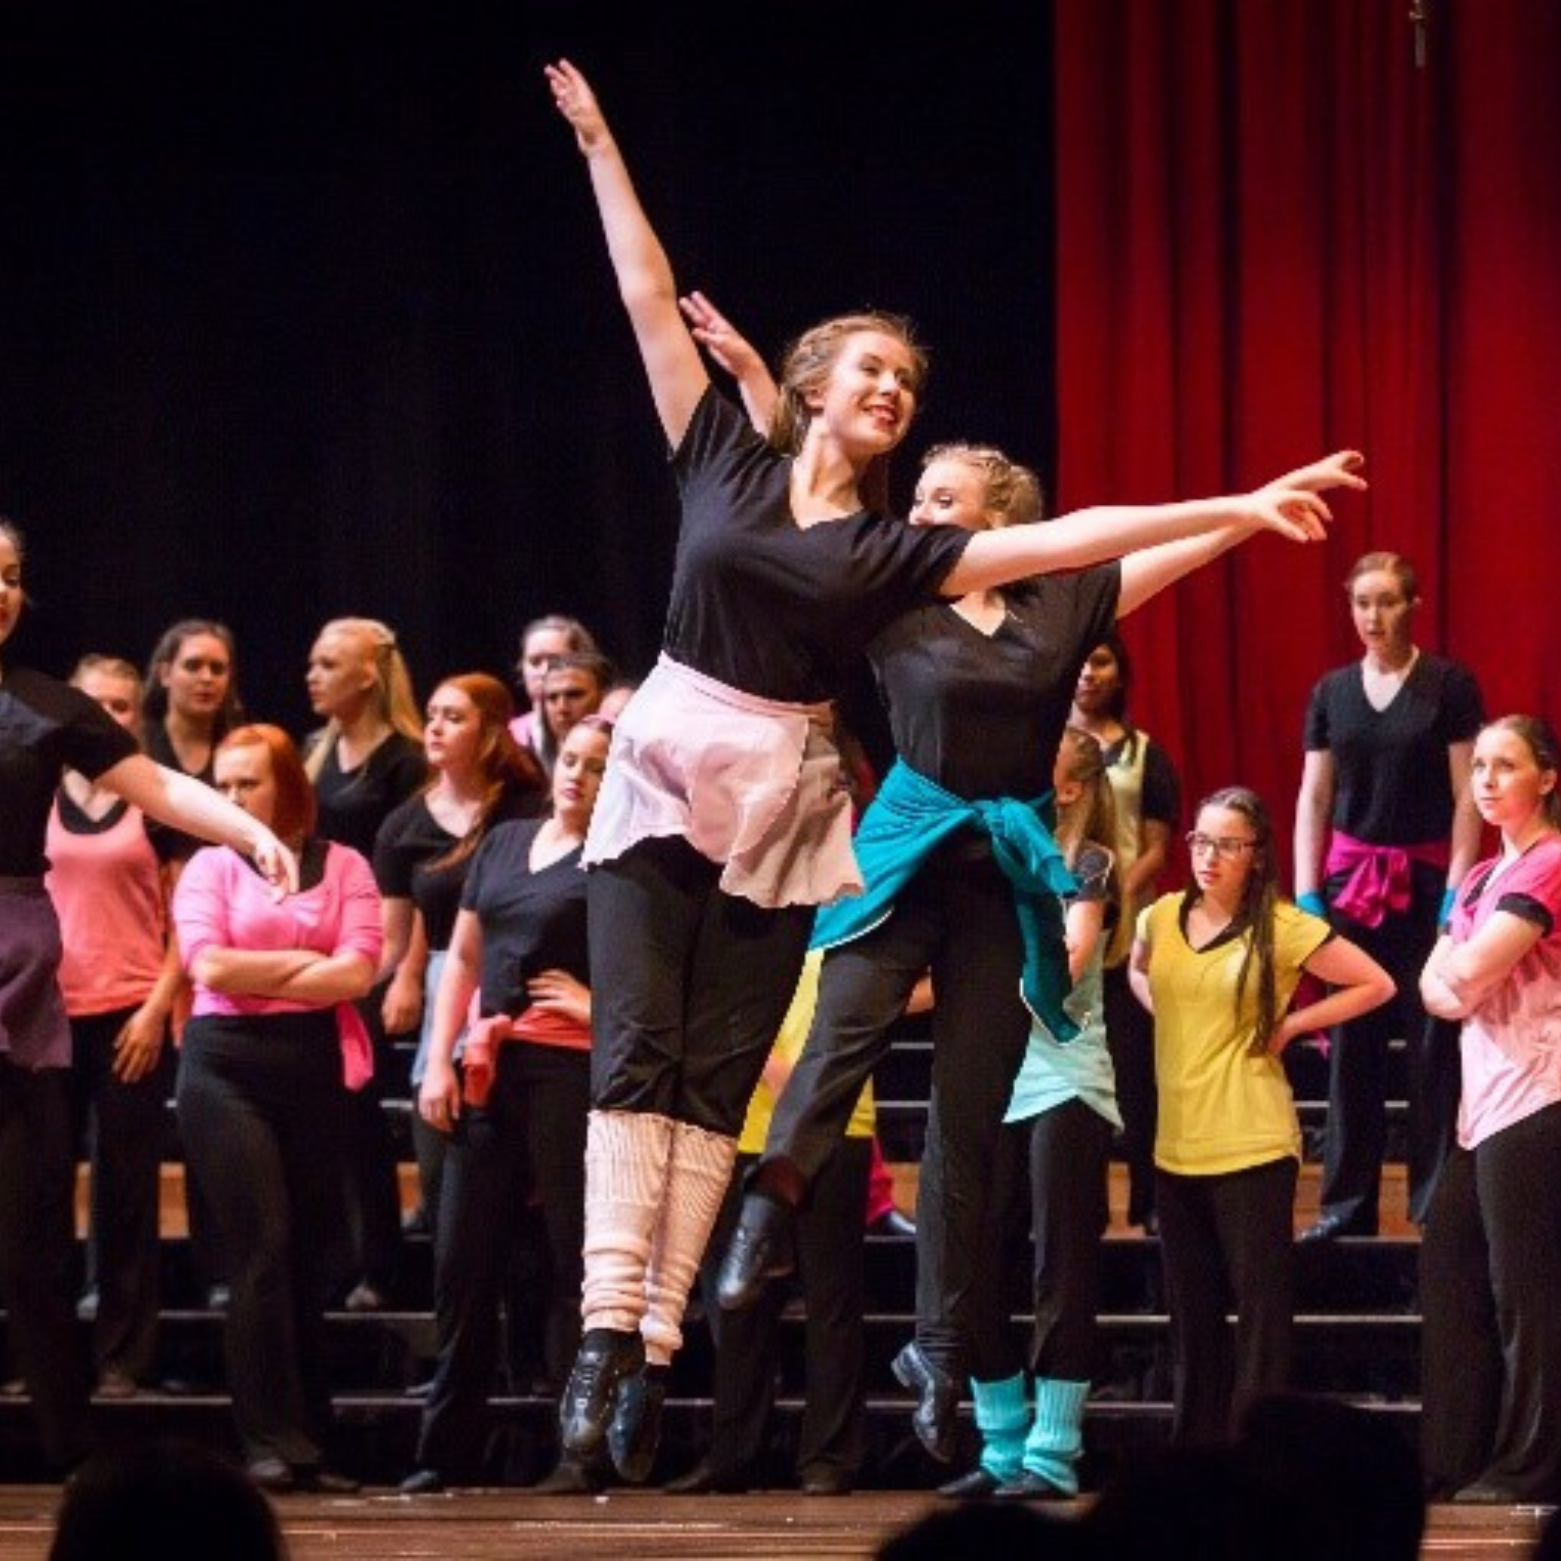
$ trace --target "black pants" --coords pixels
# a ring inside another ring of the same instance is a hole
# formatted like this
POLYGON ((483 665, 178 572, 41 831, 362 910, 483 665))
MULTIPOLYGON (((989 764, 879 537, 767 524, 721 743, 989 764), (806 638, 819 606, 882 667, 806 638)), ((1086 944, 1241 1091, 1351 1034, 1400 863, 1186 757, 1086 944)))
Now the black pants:
POLYGON ((1287 1157, 1241 1171, 1208 1176, 1185 1176, 1159 1171, 1157 1197, 1172 1346, 1174 1395, 1173 1438, 1182 1443, 1211 1444, 1229 1438, 1246 1406, 1260 1396, 1288 1389, 1293 1339, 1293 1210, 1298 1168, 1295 1159, 1287 1157), (1233 1303, 1236 1314, 1234 1346, 1226 1313, 1233 1303))
POLYGON ((341 1055, 332 1011, 236 1019, 197 1016, 186 1025, 177 1100, 184 1143, 209 1201, 221 1262, 232 1291, 225 1322, 225 1357, 235 1422, 246 1460, 275 1457, 305 1469, 322 1463, 331 1410, 324 1316, 331 1283, 329 1258, 342 1229, 341 1125, 345 1106, 341 1055))
MULTIPOLYGON (((1407 1163, 1410 1218, 1423 1224, 1431 1205, 1439 1170, 1454 1142, 1460 1090, 1458 1024, 1428 1016, 1419 1002, 1418 978, 1436 940, 1443 876, 1437 870, 1415 864, 1411 907, 1402 914, 1388 914, 1379 928, 1368 928, 1332 912, 1329 922, 1381 964, 1398 983, 1394 999, 1334 1030, 1330 1052, 1329 1111, 1325 1136, 1321 1212, 1344 1220, 1347 1233, 1374 1236, 1379 1228, 1380 1176, 1387 1143, 1387 1061, 1390 1040, 1402 1037, 1407 1049, 1408 1134, 1407 1163)), ((1339 884, 1329 879, 1330 899, 1339 884)))
POLYGON ((343 1163, 347 1217, 345 1249, 338 1255, 338 1288, 349 1289, 362 1279, 387 1296, 393 1290, 401 1264, 403 1245, 401 1226, 398 1154, 383 1104, 394 1063, 390 1039, 384 1033, 381 1012, 386 983, 381 983, 357 1005, 371 1039, 375 1068, 368 1084, 347 1096, 343 1163))
POLYGON ((1132 992, 1126 962, 1103 970, 1103 1012, 1115 1079, 1117 1103, 1124 1123, 1120 1135, 1121 1154, 1127 1168, 1129 1184, 1126 1216, 1128 1224, 1143 1225, 1155 1212, 1154 1142, 1157 1125, 1158 1096, 1155 1072, 1153 1018, 1132 992))
POLYGON ((775 1111, 764 1158, 788 1157, 811 1182, 840 1140, 862 1086, 885 1053, 914 984, 930 968, 937 999, 931 1026, 934 1044, 924 1169, 917 1216, 918 1274, 918 1302, 918 1341, 946 1371, 961 1376, 991 1181, 991 1158, 1028 1035, 1029 1019, 1018 994, 1024 954, 1012 890, 984 842, 963 835, 932 856, 898 899, 888 920, 866 935, 825 954, 817 1007, 808 1041, 775 1111), (936 1154, 936 1196, 926 1196, 925 1163, 936 1154), (921 1303, 935 1292, 935 1305, 923 1316, 921 1303))
POLYGON ((76 1143, 86 1142, 91 1171, 88 1280, 99 1296, 93 1332, 93 1359, 98 1372, 113 1367, 144 1383, 154 1370, 160 1291, 159 1199, 165 1111, 172 1070, 166 1046, 156 1067, 135 1082, 125 1082, 113 1074, 114 1041, 134 1010, 71 1018, 73 1124, 76 1143))
POLYGON ((24 1070, 0 1055, 0 1294, 7 1308, 18 1365, 26 1379, 46 1460, 52 1473, 63 1474, 85 1455, 89 1443, 88 1389, 73 1300, 75 1156, 72 1138, 67 1068, 24 1070))
MULTIPOLYGON (((1100 1241, 1108 1219, 1106 1169, 1113 1126, 1081 1100, 1072 1099, 1024 1121, 1003 1125, 992 1161, 993 1194, 983 1255, 987 1267, 977 1275, 970 1344, 970 1372, 980 1381, 1006 1380, 1027 1366, 1033 1375, 1082 1382, 1094 1377, 1100 1280, 1100 1241), (1016 1231, 1030 1249, 1032 1336, 1026 1359, 1011 1326, 1011 1263, 1016 1231)), ((918 1314, 924 1314, 935 1298, 918 1296, 918 1314)), ((920 1197, 927 1195, 928 1164, 924 1162, 920 1197)), ((936 1166, 932 1196, 938 1196, 936 1166)))
POLYGON ((561 1382, 578 1347, 584 1239, 585 1146, 589 1103, 590 1058, 584 1051, 516 1042, 500 1047, 492 1092, 484 1108, 465 1107, 447 1147, 437 1223, 435 1301, 440 1361, 422 1419, 417 1463, 457 1483, 477 1476, 487 1433, 487 1405, 498 1365, 499 1313, 508 1274, 514 1272, 521 1211, 535 1198, 540 1203, 547 1230, 549 1302, 545 1357, 550 1375, 561 1382))
MULTIPOLYGON (((814 1182, 808 1206, 796 1220, 797 1280, 805 1307, 803 1414, 796 1463, 800 1476, 835 1470, 854 1477, 861 1468, 865 1449, 864 1218, 871 1157, 871 1139, 844 1136, 814 1182)), ((701 1273, 715 1347, 711 1468, 718 1482, 762 1483, 772 1437, 774 1405, 782 1359, 782 1312, 794 1291, 789 1285, 768 1285, 754 1306, 733 1312, 720 1309, 714 1294, 715 1277, 740 1208, 742 1181, 757 1157, 744 1155, 739 1161, 701 1273)))
POLYGON ((720 869, 679 837, 642 841, 618 859, 592 868, 589 877, 589 931, 593 1000, 592 1105, 598 1109, 656 1114, 734 1138, 799 979, 815 910, 808 905, 769 910, 719 890, 720 869))
POLYGON ((1519 1502, 1561 1503, 1561 1174, 1561 1105, 1551 1105, 1495 1134, 1470 1151, 1455 1147, 1444 1168, 1421 1248, 1422 1358, 1422 1446, 1426 1477, 1433 1496, 1444 1498, 1469 1482, 1489 1483, 1519 1502))

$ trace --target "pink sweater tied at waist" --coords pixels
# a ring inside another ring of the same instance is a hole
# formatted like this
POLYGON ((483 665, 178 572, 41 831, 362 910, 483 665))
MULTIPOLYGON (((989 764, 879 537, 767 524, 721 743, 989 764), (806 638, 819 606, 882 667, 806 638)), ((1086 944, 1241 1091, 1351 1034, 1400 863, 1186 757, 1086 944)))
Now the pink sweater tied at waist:
POLYGON ((1330 879, 1341 872, 1349 875, 1331 900, 1330 908, 1368 928, 1379 928, 1389 911, 1398 915, 1408 910, 1412 899, 1412 864, 1417 862, 1445 870, 1450 860, 1450 847, 1445 840, 1405 846, 1373 844, 1336 831, 1331 836, 1324 872, 1330 879))

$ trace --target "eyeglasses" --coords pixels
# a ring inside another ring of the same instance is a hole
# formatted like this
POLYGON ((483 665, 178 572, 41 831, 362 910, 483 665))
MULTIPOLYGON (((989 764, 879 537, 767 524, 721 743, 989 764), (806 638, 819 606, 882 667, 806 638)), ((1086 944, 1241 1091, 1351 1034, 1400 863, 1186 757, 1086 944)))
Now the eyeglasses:
POLYGON ((1254 848, 1257 842, 1252 839, 1229 837, 1214 838, 1195 831, 1187 834, 1184 838, 1190 853, 1196 857, 1212 851, 1220 858, 1236 860, 1244 851, 1254 848))

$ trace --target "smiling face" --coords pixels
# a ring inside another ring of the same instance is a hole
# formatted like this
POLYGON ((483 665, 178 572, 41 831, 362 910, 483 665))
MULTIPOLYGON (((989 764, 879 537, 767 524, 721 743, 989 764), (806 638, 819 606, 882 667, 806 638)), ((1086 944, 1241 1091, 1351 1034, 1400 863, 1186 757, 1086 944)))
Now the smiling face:
POLYGON ((215 635, 199 633, 188 636, 179 643, 171 660, 159 667, 158 676, 167 693, 169 710, 198 726, 207 726, 215 720, 228 696, 232 674, 231 658, 224 642, 215 635))
POLYGON ((1523 836, 1538 816, 1546 812, 1547 800, 1556 790, 1557 771, 1542 766, 1534 750, 1519 732, 1497 724, 1483 729, 1475 742, 1471 770, 1471 793, 1482 818, 1512 840, 1523 836))
POLYGON ((1369 652, 1393 658, 1407 654, 1411 645, 1411 623, 1417 601, 1406 595, 1403 583, 1397 574, 1388 569, 1366 571, 1358 576, 1350 583, 1349 596, 1353 624, 1362 643, 1369 652))
POLYGON ((892 451, 904 437, 916 407, 917 366, 908 345, 885 331, 861 330, 850 333, 843 342, 814 404, 817 421, 856 458, 863 460, 892 451))
POLYGON ((1091 715, 1113 713, 1122 685, 1121 667, 1115 652, 1110 645, 1101 644, 1091 651, 1080 672, 1075 691, 1074 701, 1079 711, 1091 715))

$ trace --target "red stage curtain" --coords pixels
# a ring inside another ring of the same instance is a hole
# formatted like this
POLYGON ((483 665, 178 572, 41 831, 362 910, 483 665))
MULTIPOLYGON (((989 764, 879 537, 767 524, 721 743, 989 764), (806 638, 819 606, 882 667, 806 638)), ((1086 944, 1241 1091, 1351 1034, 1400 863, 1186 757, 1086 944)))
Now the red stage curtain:
POLYGON ((1418 642, 1461 658, 1478 672, 1492 713, 1521 708, 1561 719, 1561 571, 1556 544, 1561 496, 1561 7, 1546 0, 1426 0, 1425 63, 1417 66, 1409 0, 1055 0, 1059 421, 1057 509, 1242 489, 1333 447, 1366 451, 1372 494, 1338 500, 1333 539, 1307 549, 1262 536, 1139 612, 1124 629, 1137 664, 1132 713, 1179 761, 1190 804, 1215 785, 1252 784, 1274 808, 1287 866, 1305 701, 1316 675, 1359 654, 1341 587, 1346 568, 1367 548, 1394 548, 1414 560, 1423 580, 1418 642))

